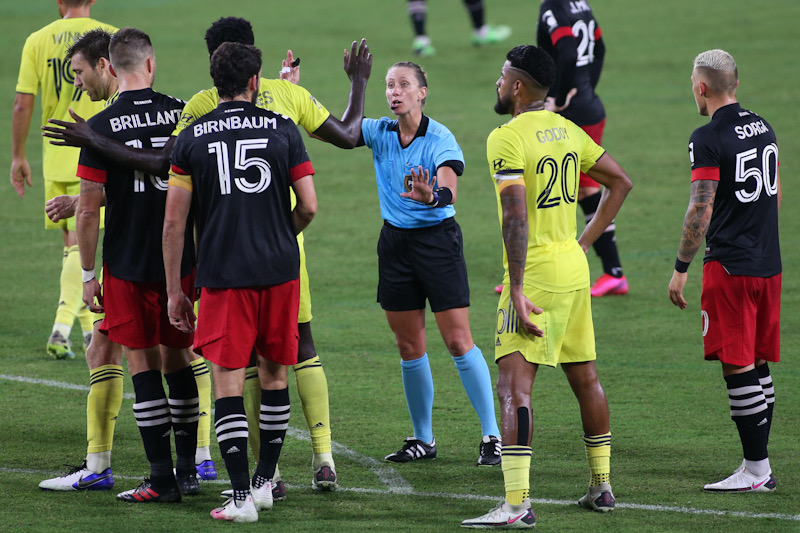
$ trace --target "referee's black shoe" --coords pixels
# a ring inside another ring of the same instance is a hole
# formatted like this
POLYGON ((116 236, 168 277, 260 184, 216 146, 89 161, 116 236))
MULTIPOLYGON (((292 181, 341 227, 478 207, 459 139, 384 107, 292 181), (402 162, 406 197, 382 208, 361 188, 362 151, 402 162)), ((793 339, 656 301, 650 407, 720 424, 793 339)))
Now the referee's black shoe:
POLYGON ((398 463, 404 463, 420 459, 435 459, 437 454, 435 437, 429 444, 417 439, 414 437, 408 437, 400 450, 384 457, 386 461, 398 463))

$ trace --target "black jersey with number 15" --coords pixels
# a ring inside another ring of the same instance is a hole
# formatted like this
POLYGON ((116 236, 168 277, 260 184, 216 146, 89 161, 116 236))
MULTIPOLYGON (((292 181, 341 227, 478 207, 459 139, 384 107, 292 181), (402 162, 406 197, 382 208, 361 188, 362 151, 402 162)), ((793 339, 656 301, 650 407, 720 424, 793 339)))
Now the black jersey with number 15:
POLYGON ((281 284, 298 278, 300 260, 292 213, 290 186, 296 180, 314 173, 299 131, 291 119, 243 101, 222 102, 214 111, 194 122, 179 134, 172 155, 172 169, 174 173, 191 176, 198 236, 197 286, 212 288, 258 287, 281 284))
POLYGON ((706 251, 704 261, 719 261, 730 274, 768 278, 781 272, 781 262, 778 229, 778 148, 774 132, 766 120, 736 103, 717 109, 709 123, 695 130, 690 138, 689 153, 692 166, 692 179, 719 179, 712 216, 706 238, 706 251))

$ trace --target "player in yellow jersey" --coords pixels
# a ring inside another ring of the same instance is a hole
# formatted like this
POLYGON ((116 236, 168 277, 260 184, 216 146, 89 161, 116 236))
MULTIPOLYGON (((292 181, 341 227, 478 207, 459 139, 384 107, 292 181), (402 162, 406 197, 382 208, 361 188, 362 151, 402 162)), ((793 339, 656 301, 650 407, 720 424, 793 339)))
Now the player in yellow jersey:
POLYGON ((604 512, 613 510, 615 504, 610 484, 610 434, 608 404, 596 373, 594 335, 592 324, 589 269, 585 253, 611 222, 632 186, 624 170, 578 126, 563 117, 545 110, 545 97, 555 78, 555 65, 547 52, 534 46, 518 46, 508 53, 497 84, 497 113, 513 115, 511 120, 491 133, 487 142, 487 156, 495 184, 504 244, 505 279, 497 314, 495 359, 499 367, 498 390, 502 421, 502 466, 505 483, 505 502, 485 515, 461 523, 470 528, 524 528, 536 525, 529 497, 532 426, 531 391, 539 365, 561 366, 580 406, 585 448, 591 472, 589 490, 578 502, 582 507, 604 512), (581 170, 606 187, 596 215, 576 241, 576 207, 579 174, 581 170))
MULTIPOLYGON (((26 142, 34 109, 35 95, 41 90, 42 126, 51 118, 69 119, 68 108, 72 108, 86 119, 103 108, 102 103, 90 100, 80 88, 73 86, 74 74, 65 53, 75 40, 87 31, 99 27, 112 32, 117 28, 90 18, 90 10, 95 0, 57 0, 60 19, 31 34, 26 41, 23 48, 12 118, 12 158, 10 181, 21 199, 26 193, 26 185, 31 188, 34 182, 26 153, 26 142)), ((80 319, 84 337, 84 348, 88 347, 92 330, 91 314, 82 302, 82 287, 74 218, 53 222, 45 215, 45 229, 62 229, 64 246, 59 301, 52 332, 47 343, 47 353, 56 359, 75 358, 68 338, 76 317, 80 319)), ((79 149, 68 147, 56 147, 43 142, 43 174, 45 201, 62 194, 77 194, 80 180, 76 176, 79 149)))
MULTIPOLYGON (((85 461, 62 476, 42 481, 39 485, 43 490, 65 491, 82 490, 110 490, 114 484, 110 462, 115 422, 121 406, 123 383, 123 370, 121 364, 121 347, 96 328, 105 315, 93 314, 95 325, 91 342, 85 353, 90 372, 90 389, 87 401, 87 429, 88 447, 85 461)), ((111 105, 119 95, 117 78, 110 72, 109 47, 111 35, 100 28, 85 33, 67 51, 75 73, 74 85, 82 89, 93 101, 105 101, 106 106, 111 105)), ((216 479, 216 467, 210 456, 211 383, 209 370, 201 356, 193 354, 191 364, 198 387, 200 416, 198 427, 196 466, 198 475, 202 480, 216 479)), ((47 216, 55 222, 72 217, 76 212, 79 195, 61 195, 49 200, 46 205, 47 216)), ((53 120, 43 129, 46 135, 59 139, 60 126, 73 123, 53 120)), ((58 145, 65 141, 55 140, 52 144, 58 145)))
MULTIPOLYGON (((297 82, 298 67, 290 67, 291 53, 283 63, 289 72, 283 75, 288 79, 261 79, 256 105, 287 115, 298 125, 314 136, 343 148, 355 147, 360 137, 366 85, 371 71, 372 57, 363 39, 359 46, 354 42, 344 58, 344 68, 351 82, 348 105, 341 119, 334 116, 305 89, 289 81, 297 82)), ((310 297, 301 234, 297 237, 301 248, 301 304, 299 318, 299 343, 298 364, 293 367, 304 412, 311 434, 313 454, 312 463, 312 487, 317 490, 334 490, 338 485, 334 462, 331 452, 331 437, 327 381, 314 345, 310 327, 311 315, 310 297)), ((151 174, 163 175, 169 168, 168 154, 178 133, 196 119, 216 108, 219 99, 216 88, 198 92, 188 103, 172 139, 163 150, 136 150, 96 134, 82 122, 58 125, 64 128, 47 134, 60 142, 83 147, 89 146, 112 159, 128 161, 132 166, 151 174)), ((216 21, 206 33, 207 47, 211 55, 221 43, 228 41, 253 45, 255 40, 249 21, 240 18, 228 17, 216 21)), ((260 390, 254 366, 248 373, 244 392, 249 421, 257 421, 260 390)), ((278 470, 273 481, 275 499, 285 499, 285 489, 278 470)), ((251 445, 254 455, 259 456, 258 430, 251 432, 251 445)))

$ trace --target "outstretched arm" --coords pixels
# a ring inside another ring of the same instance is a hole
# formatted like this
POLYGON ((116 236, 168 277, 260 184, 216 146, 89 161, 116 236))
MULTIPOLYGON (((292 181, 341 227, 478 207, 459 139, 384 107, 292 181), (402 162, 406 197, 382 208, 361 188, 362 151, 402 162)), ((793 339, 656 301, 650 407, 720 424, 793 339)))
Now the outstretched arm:
POLYGON ((176 137, 171 137, 163 149, 138 149, 104 136, 92 130, 83 118, 70 109, 70 114, 76 122, 70 122, 53 119, 48 120, 49 126, 42 126, 43 136, 53 139, 49 143, 58 146, 74 146, 83 148, 87 147, 120 164, 154 175, 167 178, 169 169, 169 157, 176 137))
POLYGON ((24 197, 26 183, 29 188, 32 186, 31 171, 26 155, 26 142, 34 108, 34 95, 30 94, 17 92, 12 113, 12 161, 10 173, 10 181, 20 198, 24 197))
MULTIPOLYGON (((714 201, 719 181, 711 180, 697 180, 692 182, 690 202, 684 220, 682 234, 677 257, 679 261, 687 264, 691 262, 702 245, 706 235, 713 211, 714 201)), ((683 292, 689 273, 675 270, 669 284, 669 297, 672 303, 681 309, 685 309, 687 305, 683 292)))
POLYGON ((359 47, 354 40, 349 51, 345 49, 344 60, 344 69, 350 79, 350 90, 347 107, 340 120, 331 114, 319 128, 311 134, 341 148, 355 148, 361 134, 361 122, 364 115, 364 101, 367 82, 371 72, 373 58, 365 39, 362 39, 359 47))

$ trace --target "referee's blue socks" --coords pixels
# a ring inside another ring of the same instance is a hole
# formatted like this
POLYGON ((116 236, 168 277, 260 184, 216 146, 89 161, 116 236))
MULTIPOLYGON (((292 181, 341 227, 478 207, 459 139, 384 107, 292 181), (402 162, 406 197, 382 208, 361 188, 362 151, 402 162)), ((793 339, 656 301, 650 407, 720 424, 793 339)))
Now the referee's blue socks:
POLYGON ((489 368, 480 349, 475 344, 473 348, 460 357, 452 357, 458 370, 461 381, 470 401, 480 420, 483 435, 499 436, 500 434, 496 421, 494 397, 489 368))
POLYGON ((432 409, 434 394, 434 387, 427 353, 420 359, 408 361, 401 361, 403 383, 408 409, 411 419, 415 438, 429 444, 433 440, 432 423, 432 409))

